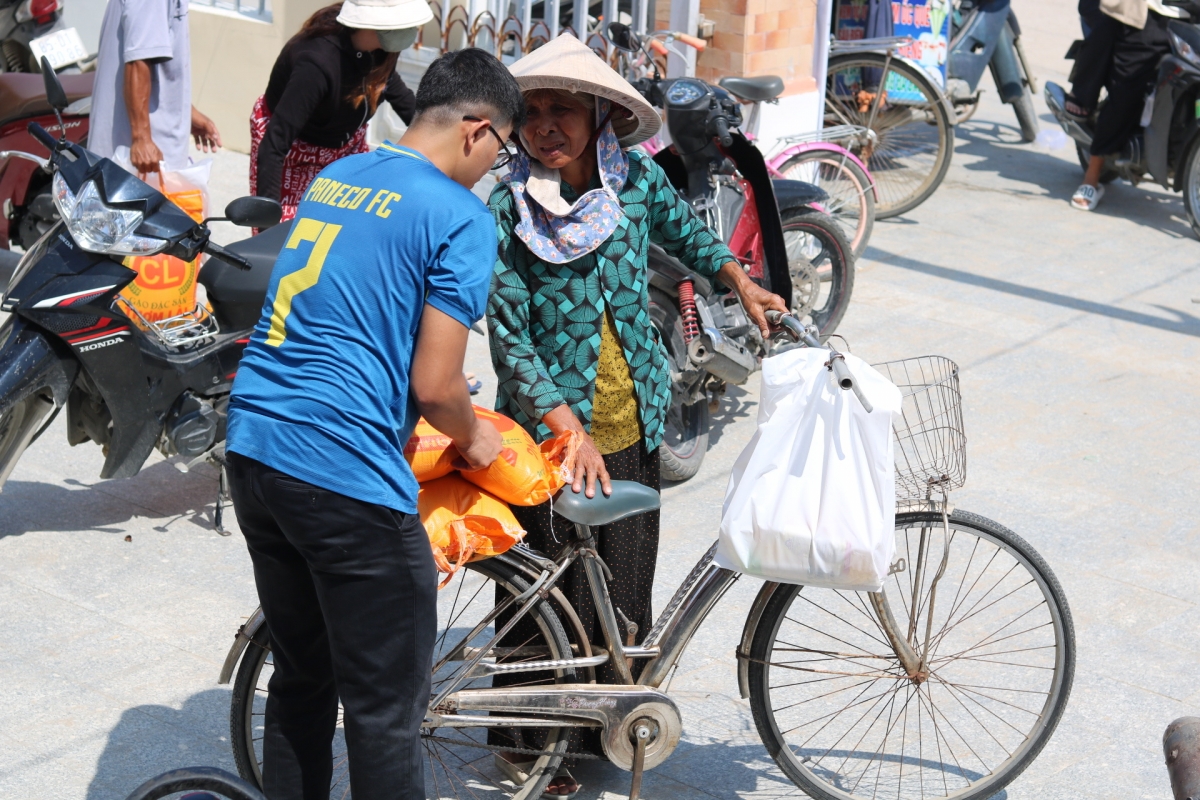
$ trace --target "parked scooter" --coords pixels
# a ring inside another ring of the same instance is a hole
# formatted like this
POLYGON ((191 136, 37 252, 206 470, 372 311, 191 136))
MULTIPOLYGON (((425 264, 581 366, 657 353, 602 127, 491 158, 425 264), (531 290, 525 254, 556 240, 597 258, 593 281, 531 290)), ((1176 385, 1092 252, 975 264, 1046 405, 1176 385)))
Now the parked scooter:
MULTIPOLYGON (((740 102, 731 92, 767 100, 783 91, 778 78, 728 78, 719 87, 695 78, 663 80, 655 68, 653 77, 637 79, 633 84, 655 107, 664 108, 672 146, 653 155, 679 192, 728 245, 752 279, 786 299, 794 315, 808 319, 827 337, 839 325, 848 305, 854 281, 853 253, 838 223, 818 209, 827 196, 817 187, 796 181, 772 180, 761 152, 737 129, 743 122, 740 102)), ((723 293, 710 280, 694 273, 653 245, 650 254, 650 310, 671 370, 673 398, 660 460, 663 478, 679 481, 692 477, 701 466, 707 447, 711 412, 728 384, 743 385, 770 349, 734 294, 723 293)), ((643 41, 624 24, 610 23, 607 35, 615 46, 632 54, 643 50, 643 41)))
POLYGON ((94 73, 60 75, 59 79, 66 93, 68 105, 61 113, 63 130, 58 129, 58 119, 47 101, 41 77, 37 74, 3 73, 0 77, 0 208, 0 249, 16 245, 29 250, 59 219, 51 194, 51 175, 39 166, 45 160, 29 154, 40 147, 28 130, 28 123, 35 122, 51 133, 85 146, 89 128, 94 73))
POLYGON ((1 0, 0 5, 0 71, 12 73, 36 73, 41 70, 31 47, 33 41, 62 29, 63 0, 1 0))
MULTIPOLYGON (((265 233, 224 248, 212 242, 207 224, 197 223, 160 193, 114 163, 32 122, 28 132, 51 152, 43 166, 52 176, 53 201, 62 218, 22 256, 0 305, 10 316, 0 326, 0 487, 22 454, 64 406, 67 410, 67 438, 72 446, 90 439, 105 449, 102 479, 136 475, 153 449, 188 459, 187 466, 210 460, 221 464, 229 395, 240 358, 259 316, 269 277, 289 226, 278 225, 282 210, 273 199, 243 197, 227 206, 224 217, 236 225, 269 228, 265 233), (121 264, 124 257, 159 253, 189 261, 204 253, 214 256, 200 271, 211 312, 201 305, 189 314, 158 322, 148 322, 117 294, 138 275, 121 264)), ((43 72, 47 102, 58 113, 69 107, 68 97, 58 76, 48 69, 43 72)))
MULTIPOLYGON (((1106 158, 1101 181, 1106 183, 1120 177, 1136 185, 1148 175, 1167 190, 1182 191, 1189 222, 1196 235, 1200 237, 1200 121, 1196 118, 1200 104, 1200 25, 1200 3, 1195 0, 1166 0, 1167 4, 1179 8, 1188 14, 1189 20, 1169 20, 1168 35, 1171 52, 1160 59, 1156 80, 1148 99, 1151 115, 1143 117, 1144 126, 1119 153, 1106 158)), ((1081 166, 1087 169, 1098 107, 1088 120, 1080 122, 1066 112, 1064 88, 1047 81, 1044 94, 1047 105, 1064 130, 1075 142, 1081 166)), ((1065 57, 1073 58, 1078 45, 1076 41, 1065 57)))
POLYGON ((1012 107, 1018 121, 1023 141, 1034 141, 1039 129, 1032 98, 1036 90, 1036 80, 1028 65, 1020 40, 1020 27, 1009 0, 964 0, 952 17, 952 36, 947 67, 947 94, 954 105, 959 122, 971 117, 977 107, 980 94, 979 84, 985 68, 990 69, 1001 100, 1012 107))

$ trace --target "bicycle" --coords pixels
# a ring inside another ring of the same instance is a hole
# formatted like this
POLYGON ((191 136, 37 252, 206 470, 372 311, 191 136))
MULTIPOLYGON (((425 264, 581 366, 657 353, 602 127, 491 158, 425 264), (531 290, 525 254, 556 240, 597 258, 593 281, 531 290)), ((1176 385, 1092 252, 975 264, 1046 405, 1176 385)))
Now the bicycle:
MULTIPOLYGON (((879 365, 903 391, 903 414, 895 421, 897 486, 905 504, 896 517, 897 558, 880 593, 858 593, 765 582, 751 608, 736 652, 741 695, 748 698, 760 737, 781 771, 808 795, 825 800, 877 797, 983 799, 998 793, 1030 764, 1050 738, 1068 703, 1076 650, 1070 611, 1057 580, 1043 559, 1017 534, 980 516, 952 509, 947 494, 965 482, 965 449, 957 368, 947 358, 925 357, 879 365)), ((664 685, 701 623, 739 576, 712 564, 715 543, 692 569, 639 645, 637 630, 608 599, 605 565, 596 554, 592 528, 659 507, 658 494, 637 483, 614 482, 612 497, 560 494, 553 509, 574 524, 554 558, 522 547, 467 566, 441 596, 431 698, 422 734, 428 760, 427 786, 434 796, 538 798, 564 758, 597 758, 591 753, 567 752, 572 729, 598 729, 605 758, 632 774, 630 798, 637 800, 644 771, 662 764, 682 739, 682 718, 664 685), (555 582, 580 559, 598 610, 605 645, 593 645, 555 582), (528 780, 515 784, 490 761, 505 754, 521 757, 528 780), (623 681, 619 686, 590 683, 599 665, 611 664, 623 681), (632 663, 645 663, 635 681, 632 663)), ((236 672, 231 709, 231 736, 239 773, 261 786, 261 732, 271 664, 269 633, 258 612, 239 630, 221 675, 223 684, 236 672)), ((862 395, 839 353, 830 347, 828 366, 837 385, 862 395)), ((804 346, 821 347, 817 330, 790 317, 775 317, 804 346)), ((342 797, 348 791, 344 743, 338 734, 333 783, 342 797)))
POLYGON ((953 151, 954 107, 921 67, 899 54, 913 43, 910 36, 854 40, 832 40, 826 83, 824 127, 829 128, 847 126, 864 131, 853 135, 847 148, 868 166, 877 188, 876 218, 883 219, 903 214, 924 202, 937 189, 947 173, 953 151))

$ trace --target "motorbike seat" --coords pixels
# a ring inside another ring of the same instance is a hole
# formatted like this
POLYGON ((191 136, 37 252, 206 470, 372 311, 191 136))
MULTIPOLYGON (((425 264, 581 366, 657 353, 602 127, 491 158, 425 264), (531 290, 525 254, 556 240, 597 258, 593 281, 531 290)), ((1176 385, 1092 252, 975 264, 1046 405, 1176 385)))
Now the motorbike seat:
POLYGON ((253 270, 244 271, 215 257, 210 257, 200 271, 198 280, 204 287, 222 326, 240 330, 253 327, 258 321, 277 256, 283 247, 291 227, 290 222, 275 226, 257 235, 228 245, 226 249, 241 255, 253 265, 253 270))
POLYGON ((723 77, 718 82, 720 86, 739 98, 743 100, 761 102, 771 101, 780 95, 784 89, 784 83, 780 77, 767 75, 755 77, 723 77))
POLYGON ((589 499, 583 492, 575 493, 570 485, 563 488, 553 501, 553 510, 571 522, 591 526, 607 525, 620 520, 658 509, 660 505, 660 494, 648 486, 632 481, 612 480, 612 494, 606 497, 597 485, 595 498, 589 499))
MULTIPOLYGON (((45 114, 52 114, 53 110, 46 99, 44 82, 41 74, 13 73, 1 73, 0 78, 0 125, 19 119, 45 114)), ((63 86, 69 103, 73 103, 92 94, 95 73, 85 73, 76 75, 60 75, 59 79, 63 86)))

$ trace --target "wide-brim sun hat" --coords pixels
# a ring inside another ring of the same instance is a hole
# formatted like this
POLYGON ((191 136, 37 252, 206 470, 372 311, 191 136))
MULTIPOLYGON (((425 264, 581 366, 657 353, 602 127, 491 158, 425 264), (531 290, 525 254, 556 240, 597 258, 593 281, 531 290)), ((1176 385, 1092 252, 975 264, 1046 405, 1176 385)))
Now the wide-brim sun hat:
POLYGON ((570 33, 565 33, 515 62, 509 68, 523 93, 540 89, 553 89, 592 94, 618 104, 633 113, 631 119, 614 115, 611 122, 621 146, 627 148, 651 138, 661 128, 661 119, 655 108, 642 97, 640 93, 590 49, 570 33))
POLYGON ((433 19, 433 14, 427 0, 345 0, 336 21, 350 28, 377 30, 393 30, 423 26, 433 19))

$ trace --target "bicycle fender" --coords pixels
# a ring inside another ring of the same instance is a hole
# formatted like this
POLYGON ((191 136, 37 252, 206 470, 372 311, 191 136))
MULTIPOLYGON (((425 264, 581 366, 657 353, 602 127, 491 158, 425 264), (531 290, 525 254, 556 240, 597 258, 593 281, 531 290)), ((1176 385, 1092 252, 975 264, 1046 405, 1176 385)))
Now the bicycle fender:
POLYGON ((749 699, 749 656, 752 643, 763 613, 774 592, 783 584, 768 581, 763 583, 752 605, 744 626, 742 637, 736 652, 738 684, 741 698, 749 699))
POLYGON ((218 681, 222 685, 228 684, 242 655, 251 641, 265 624, 265 616, 262 609, 258 606, 249 618, 237 631, 234 642, 224 662, 218 681))
POLYGON ((915 70, 918 79, 933 93, 943 107, 947 115, 947 120, 950 127, 957 126, 957 115, 952 101, 930 75, 930 71, 919 62, 910 58, 897 56, 893 59, 902 61, 915 70))

